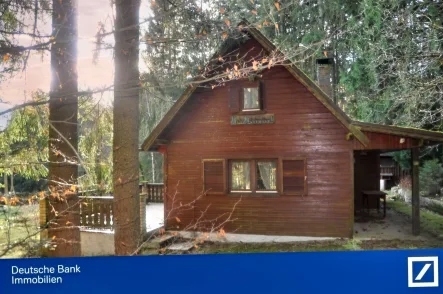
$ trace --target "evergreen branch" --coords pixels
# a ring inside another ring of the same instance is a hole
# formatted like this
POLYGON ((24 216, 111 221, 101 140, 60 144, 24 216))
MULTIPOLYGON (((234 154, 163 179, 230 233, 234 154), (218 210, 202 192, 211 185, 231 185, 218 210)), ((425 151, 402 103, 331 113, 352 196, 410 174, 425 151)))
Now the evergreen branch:
POLYGON ((11 112, 24 108, 30 106, 37 106, 49 103, 49 100, 45 100, 43 101, 38 101, 28 102, 18 105, 15 106, 6 110, 0 112, 0 116, 4 115, 11 112))

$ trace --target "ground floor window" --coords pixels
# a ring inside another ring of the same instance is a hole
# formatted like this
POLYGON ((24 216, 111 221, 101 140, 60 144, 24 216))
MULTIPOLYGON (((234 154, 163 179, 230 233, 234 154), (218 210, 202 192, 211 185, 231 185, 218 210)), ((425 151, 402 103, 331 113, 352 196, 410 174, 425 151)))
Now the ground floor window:
POLYGON ((279 194, 286 195, 307 195, 307 185, 306 158, 300 157, 295 158, 276 158, 254 159, 207 159, 203 160, 203 180, 205 193, 210 194, 264 194, 275 195, 279 194))
POLYGON ((230 164, 231 169, 230 172, 230 191, 238 191, 240 192, 247 191, 251 192, 251 161, 231 161, 230 164))
POLYGON ((261 192, 266 193, 277 193, 277 159, 267 159, 265 160, 256 159, 252 160, 229 160, 229 191, 232 193, 242 192, 251 193, 261 192))

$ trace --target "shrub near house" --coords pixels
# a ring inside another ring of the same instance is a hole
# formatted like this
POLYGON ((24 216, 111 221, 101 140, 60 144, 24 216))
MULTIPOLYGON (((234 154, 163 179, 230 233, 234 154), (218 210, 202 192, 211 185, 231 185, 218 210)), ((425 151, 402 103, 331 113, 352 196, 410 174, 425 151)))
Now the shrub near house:
POLYGON ((443 168, 441 164, 438 159, 429 160, 424 162, 423 166, 420 171, 420 189, 423 193, 423 196, 427 196, 434 197, 439 193, 443 179, 443 168))

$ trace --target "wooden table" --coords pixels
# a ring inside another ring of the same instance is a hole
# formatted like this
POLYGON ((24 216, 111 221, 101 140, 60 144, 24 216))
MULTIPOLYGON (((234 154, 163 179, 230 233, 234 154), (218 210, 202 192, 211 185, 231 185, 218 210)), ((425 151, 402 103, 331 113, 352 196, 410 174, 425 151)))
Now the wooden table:
POLYGON ((376 197, 377 199, 377 209, 379 212, 380 206, 380 199, 383 199, 383 206, 384 212, 383 210, 384 216, 385 218, 386 216, 386 197, 387 193, 380 191, 363 191, 362 194, 362 208, 364 209, 366 202, 366 207, 369 215, 369 198, 372 197, 376 197))

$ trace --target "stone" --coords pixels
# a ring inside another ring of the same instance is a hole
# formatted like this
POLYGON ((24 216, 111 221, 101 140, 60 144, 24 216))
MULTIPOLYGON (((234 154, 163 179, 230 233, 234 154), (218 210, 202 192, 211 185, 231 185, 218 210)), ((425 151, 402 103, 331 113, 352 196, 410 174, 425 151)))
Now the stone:
POLYGON ((139 254, 144 256, 155 255, 159 255, 159 250, 157 249, 146 249, 148 250, 144 250, 139 254))
POLYGON ((151 240, 145 243, 143 247, 145 249, 159 249, 166 246, 171 243, 176 239, 176 237, 172 235, 163 235, 159 237, 155 237, 151 240))
POLYGON ((411 203, 412 201, 412 191, 410 190, 405 190, 403 194, 404 200, 407 203, 411 203))
POLYGON ((190 241, 186 242, 178 243, 175 243, 167 247, 168 250, 175 251, 189 251, 193 249, 194 247, 194 243, 190 241))

